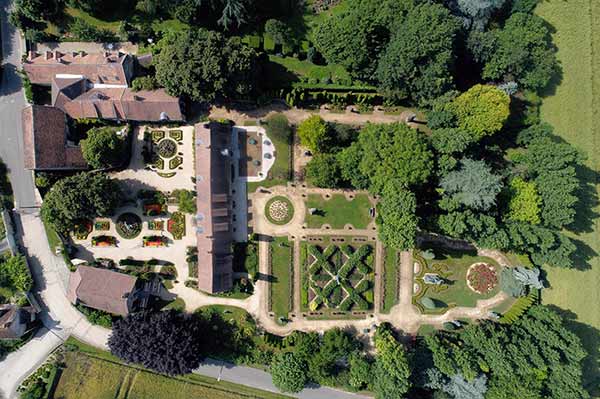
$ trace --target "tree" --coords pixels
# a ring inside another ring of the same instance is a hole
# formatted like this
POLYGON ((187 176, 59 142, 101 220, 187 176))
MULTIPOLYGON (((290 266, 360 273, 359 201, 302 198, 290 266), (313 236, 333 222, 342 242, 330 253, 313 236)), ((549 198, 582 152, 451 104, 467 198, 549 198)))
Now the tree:
POLYGON ((465 26, 481 31, 484 29, 493 13, 502 8, 506 0, 457 0, 456 3, 458 9, 465 18, 465 26))
POLYGON ((375 337, 375 347, 377 351, 377 356, 375 362, 375 377, 374 386, 375 396, 377 399, 398 398, 402 397, 409 389, 411 385, 409 378, 411 374, 404 348, 394 337, 388 329, 377 333, 375 337))
POLYGON ((472 209, 486 210, 493 206, 496 201, 496 197, 502 188, 502 178, 492 173, 490 168, 483 162, 465 158, 461 160, 461 169, 449 173, 441 179, 440 186, 444 190, 444 194, 451 196, 454 200, 472 209))
POLYGON ((321 152, 327 152, 331 140, 329 128, 326 122, 321 119, 319 115, 314 115, 301 122, 297 129, 297 131, 301 144, 311 151, 316 153, 321 152))
POLYGON ((291 352, 283 352, 274 358, 270 367, 270 371, 274 385, 283 392, 295 393, 301 391, 308 381, 306 370, 307 369, 306 362, 296 354, 291 352))
POLYGON ((516 277, 514 278, 524 285, 536 289, 543 289, 544 286, 540 278, 540 268, 527 268, 520 266, 516 266, 518 267, 513 268, 513 275, 516 277))
POLYGON ((342 11, 322 20, 313 30, 313 39, 315 46, 329 64, 340 64, 356 78, 372 81, 379 55, 389 40, 390 34, 397 21, 401 20, 413 4, 413 0, 383 0, 378 2, 357 0, 347 0, 348 7, 342 11))
POLYGON ((247 0, 222 0, 223 4, 223 8, 221 18, 216 22, 220 25, 227 30, 232 29, 234 25, 238 28, 244 23, 246 22, 247 13, 247 0))
POLYGON ((359 165, 359 171, 369 178, 369 190, 374 193, 381 193, 386 184, 391 181, 404 186, 410 186, 424 183, 429 176, 433 167, 432 154, 422 133, 402 123, 394 123, 392 124, 368 124, 360 131, 358 141, 363 155, 359 165))
POLYGON ((69 26, 69 31, 71 35, 75 38, 80 41, 87 42, 114 42, 118 41, 118 39, 113 32, 106 29, 99 29, 83 20, 84 19, 75 18, 73 22, 69 26))
POLYGON ((355 142, 341 151, 337 155, 337 161, 339 166, 342 179, 356 189, 367 189, 369 186, 369 177, 360 171, 359 167, 362 157, 362 148, 359 143, 355 142))
POLYGON ((457 399, 484 399, 487 388, 487 377, 483 374, 470 381, 465 380, 465 379, 461 374, 452 376, 447 384, 445 385, 444 390, 457 399))
POLYGON ((143 91, 141 90, 149 91, 158 89, 160 87, 154 76, 140 76, 135 78, 132 82, 132 90, 135 91, 143 91))
POLYGON ((482 77, 486 79, 494 79, 499 80, 509 76, 523 87, 533 90, 540 90, 547 86, 553 76, 558 70, 558 63, 556 57, 556 50, 551 41, 550 34, 546 22, 540 17, 534 14, 514 13, 506 22, 503 28, 490 32, 494 39, 494 48, 479 55, 479 59, 484 65, 482 77))
POLYGON ((352 353, 349 358, 350 371, 349 382, 352 387, 357 390, 367 389, 371 385, 372 377, 372 367, 370 362, 366 358, 362 356, 357 353, 352 353))
POLYGON ((509 325, 503 325, 490 321, 468 326, 458 333, 440 333, 424 337, 427 345, 431 351, 435 367, 448 378, 461 373, 465 380, 471 382, 483 373, 487 376, 489 386, 495 387, 493 397, 499 399, 507 396, 497 396, 499 386, 523 384, 532 390, 525 398, 590 398, 582 385, 582 361, 587 355, 578 337, 566 328, 560 316, 547 307, 534 306, 520 319, 509 325))
POLYGON ((502 269, 500 277, 500 283, 502 291, 511 296, 516 298, 526 295, 526 286, 520 281, 515 277, 514 270, 513 268, 506 268, 506 267, 502 269))
POLYGON ((472 87, 452 101, 449 106, 458 119, 458 127, 473 134, 477 140, 485 136, 493 134, 501 129, 506 121, 510 113, 509 107, 510 103, 510 97, 504 92, 494 86, 478 84, 472 87))
POLYGON ((23 292, 27 292, 33 288, 33 282, 25 257, 21 255, 16 255, 0 260, 0 286, 5 287, 14 287, 15 290, 23 292))
POLYGON ((270 36, 276 44, 288 45, 294 43, 294 38, 293 33, 289 26, 283 22, 276 19, 270 19, 266 21, 264 29, 266 34, 270 36))
POLYGON ((113 329, 108 341, 108 345, 112 354, 127 362, 140 364, 145 367, 167 375, 178 375, 187 374, 199 366, 200 362, 204 355, 203 346, 203 333, 206 328, 198 317, 170 310, 158 312, 143 312, 131 314, 113 324, 113 329))
POLYGON ((81 141, 81 145, 83 156, 86 161, 91 168, 96 169, 107 168, 116 166, 121 162, 124 150, 124 139, 118 136, 114 127, 99 127, 90 129, 87 133, 87 138, 81 141))
POLYGON ((453 84, 452 72, 455 58, 453 53, 454 39, 460 27, 460 22, 450 14, 448 10, 439 4, 424 3, 410 9, 396 30, 385 50, 380 57, 376 73, 376 77, 379 83, 379 88, 387 97, 397 100, 408 98, 416 101, 420 104, 426 104, 452 88, 453 84))
POLYGON ((196 191, 181 189, 177 189, 172 192, 172 196, 176 198, 178 206, 180 211, 191 214, 195 214, 197 206, 196 205, 196 191))
POLYGON ((527 182, 520 177, 516 177, 509 183, 510 200, 508 206, 508 217, 510 220, 530 223, 533 224, 540 224, 540 208, 542 204, 542 200, 539 194, 538 194, 535 182, 527 182))
POLYGON ((161 86, 165 87, 168 93, 174 96, 187 95, 194 101, 211 101, 217 98, 233 98, 250 94, 255 87, 257 66, 256 61, 256 54, 254 50, 242 44, 239 38, 231 38, 227 39, 219 33, 202 29, 197 29, 168 34, 158 42, 158 53, 155 63, 157 80, 161 86))
POLYGON ((331 154, 316 154, 306 166, 306 178, 309 183, 317 187, 326 188, 336 188, 340 186, 340 169, 335 155, 331 154))
POLYGON ((432 131, 430 138, 433 148, 441 154, 458 154, 464 152, 469 146, 475 142, 474 136, 470 133, 459 128, 440 128, 432 131))
POLYGON ((111 216, 121 200, 121 191, 116 181, 110 179, 107 175, 98 173, 80 173, 59 180, 45 196, 40 213, 47 221, 51 222, 58 231, 66 233, 71 229, 76 221, 83 219, 91 220, 97 217, 111 216))
POLYGON ((379 227, 379 237, 387 246, 400 250, 406 250, 414 247, 417 228, 416 203, 416 197, 412 192, 404 188, 399 184, 392 181, 387 184, 384 188, 381 201, 378 205, 378 216, 377 220, 379 227))

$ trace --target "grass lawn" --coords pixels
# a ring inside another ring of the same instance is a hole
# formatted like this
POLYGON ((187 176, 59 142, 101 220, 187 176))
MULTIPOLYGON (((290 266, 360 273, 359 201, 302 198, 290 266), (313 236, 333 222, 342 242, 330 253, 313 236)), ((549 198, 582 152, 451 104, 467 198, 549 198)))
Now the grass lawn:
POLYGON ((321 13, 317 14, 313 13, 310 5, 318 0, 307 0, 305 5, 302 7, 296 7, 297 11, 284 21, 293 29, 296 37, 300 40, 311 40, 311 31, 313 27, 325 19, 332 15, 339 14, 348 8, 346 3, 342 0, 339 4, 321 13))
POLYGON ((62 243, 57 233, 51 223, 47 222, 42 218, 44 226, 48 239, 48 243, 52 252, 55 253, 57 247, 61 247, 62 243))
POLYGON ((314 64, 306 60, 300 60, 294 57, 281 57, 274 55, 270 55, 269 60, 284 67, 287 71, 291 72, 297 76, 302 76, 319 80, 326 78, 329 78, 335 81, 342 79, 351 81, 351 77, 347 71, 342 66, 333 64, 324 66, 314 64))
POLYGON ((343 194, 333 194, 330 199, 325 199, 321 194, 309 194, 306 203, 307 209, 312 208, 317 208, 318 214, 311 215, 307 213, 305 220, 309 228, 318 228, 325 224, 329 224, 334 229, 342 229, 346 224, 350 224, 356 229, 365 229, 372 219, 369 215, 369 208, 372 206, 370 202, 367 194, 357 194, 353 200, 348 201, 343 194))
POLYGON ((286 398, 285 396, 259 390, 223 381, 219 382, 212 378, 194 374, 173 378, 153 373, 140 368, 122 364, 119 360, 107 352, 92 348, 80 342, 70 338, 67 343, 78 350, 66 352, 66 367, 63 371, 57 386, 54 397, 64 399, 77 399, 81 398, 92 399, 177 399, 192 398, 231 399, 253 398, 277 399, 286 398))
MULTIPOLYGON (((433 248, 436 258, 433 260, 424 260, 428 267, 427 272, 435 273, 435 265, 446 265, 448 270, 448 275, 447 279, 451 281, 447 288, 442 290, 437 290, 437 286, 421 283, 422 288, 426 289, 424 294, 413 297, 413 301, 419 303, 418 298, 426 296, 438 302, 438 309, 432 310, 424 310, 425 313, 437 313, 444 312, 449 307, 458 306, 475 307, 477 300, 491 298, 499 292, 500 288, 499 281, 495 288, 483 295, 475 292, 468 287, 466 278, 468 269, 473 263, 483 262, 494 266, 498 277, 500 277, 500 269, 496 262, 490 258, 477 256, 474 254, 455 251, 441 250, 438 248, 433 248)), ((423 270, 418 274, 423 274, 423 270)))
POLYGON ((292 257, 293 249, 292 245, 286 237, 277 237, 270 243, 271 259, 271 272, 272 282, 270 285, 270 309, 275 313, 276 321, 281 317, 287 318, 292 308, 293 287, 292 286, 293 261, 292 257))
POLYGON ((398 252, 392 248, 385 248, 384 271, 384 281, 383 285, 384 291, 383 302, 381 310, 382 313, 389 313, 393 305, 397 303, 398 299, 397 295, 398 291, 399 277, 399 273, 398 252))
POLYGON ((556 30, 552 35, 555 44, 558 48, 558 57, 562 67, 562 81, 543 101, 541 112, 542 119, 555 127, 555 132, 587 155, 586 168, 580 171, 585 184, 580 195, 583 205, 576 219, 576 233, 572 234, 579 247, 576 269, 546 268, 547 276, 552 288, 542 291, 542 301, 568 311, 573 331, 580 336, 591 355, 587 360, 584 369, 584 382, 594 397, 600 397, 598 382, 600 378, 600 312, 597 307, 600 302, 600 238, 598 196, 598 174, 600 170, 600 73, 600 3, 595 0, 574 0, 567 2, 560 0, 548 0, 540 3, 536 11, 556 30))

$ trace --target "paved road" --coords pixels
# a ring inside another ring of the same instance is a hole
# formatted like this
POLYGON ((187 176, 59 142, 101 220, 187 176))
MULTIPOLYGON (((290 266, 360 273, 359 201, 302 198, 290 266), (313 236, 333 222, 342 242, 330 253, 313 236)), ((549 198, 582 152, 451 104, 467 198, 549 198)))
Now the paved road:
POLYGON ((36 205, 36 198, 34 190, 33 178, 30 171, 24 169, 22 150, 23 146, 21 112, 26 103, 21 88, 21 81, 16 72, 21 62, 21 40, 13 27, 7 21, 8 10, 11 0, 0 0, 1 16, 2 49, 3 57, 3 70, 0 89, 0 139, 2 143, 0 147, 0 156, 8 168, 17 207, 31 207, 36 205))

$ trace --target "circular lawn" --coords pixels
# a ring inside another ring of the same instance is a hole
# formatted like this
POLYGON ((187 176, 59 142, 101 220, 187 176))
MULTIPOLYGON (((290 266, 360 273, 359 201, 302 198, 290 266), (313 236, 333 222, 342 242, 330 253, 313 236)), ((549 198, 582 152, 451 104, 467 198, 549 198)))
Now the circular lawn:
POLYGON ((293 219, 294 209, 293 205, 289 199, 283 196, 275 196, 268 201, 265 207, 265 214, 269 222, 276 225, 284 225, 288 223, 293 219))

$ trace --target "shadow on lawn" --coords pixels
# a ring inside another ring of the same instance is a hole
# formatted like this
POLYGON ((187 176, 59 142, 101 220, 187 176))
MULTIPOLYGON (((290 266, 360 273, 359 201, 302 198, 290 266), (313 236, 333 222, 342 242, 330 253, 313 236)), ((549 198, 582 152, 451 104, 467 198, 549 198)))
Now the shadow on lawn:
POLYGON ((568 227, 568 229, 578 234, 583 233, 590 233, 594 231, 596 220, 600 215, 595 209, 599 203, 598 194, 596 188, 597 183, 600 181, 600 174, 586 166, 579 166, 576 171, 581 184, 576 194, 579 199, 579 201, 576 207, 576 212, 574 220, 568 227))
POLYGON ((548 306, 562 316, 566 327, 581 339, 582 344, 588 355, 583 361, 583 374, 582 378, 584 388, 589 392, 592 397, 596 397, 600 396, 600 331, 592 326, 577 321, 577 316, 574 312, 552 305, 548 306))

